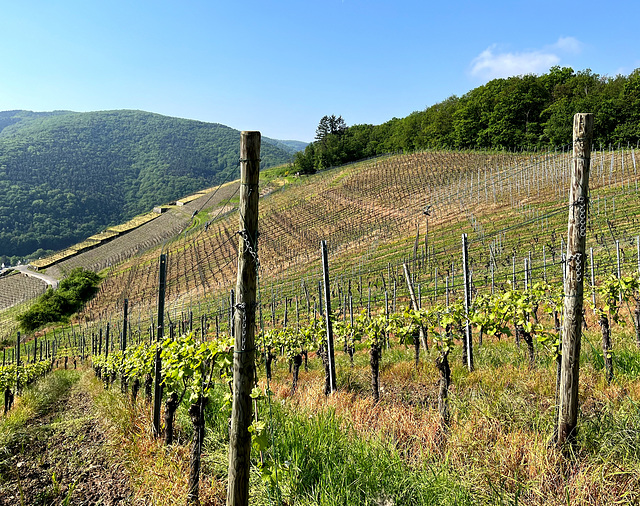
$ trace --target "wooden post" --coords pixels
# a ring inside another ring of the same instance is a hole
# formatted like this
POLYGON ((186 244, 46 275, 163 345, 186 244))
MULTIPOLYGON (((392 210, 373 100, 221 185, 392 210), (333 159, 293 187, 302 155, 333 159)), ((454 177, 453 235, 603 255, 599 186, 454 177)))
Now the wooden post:
MULTIPOLYGON (((157 329, 154 386, 153 415, 153 433, 156 438, 160 435, 160 414, 162 399, 161 370, 161 345, 163 341, 164 333, 164 319, 165 301, 166 279, 166 264, 167 258, 166 254, 160 254, 159 277, 158 306, 158 325, 157 329)), ((107 337, 108 335, 108 325, 107 327, 107 337)), ((107 340, 107 350, 108 348, 108 338, 107 340)))
POLYGON ((110 321, 106 323, 105 343, 105 358, 107 358, 109 353, 109 348, 110 340, 109 342, 110 336, 110 321))
POLYGON ((250 396, 254 384, 255 374, 255 326, 257 273, 259 264, 258 259, 258 213, 260 154, 261 134, 256 131, 243 131, 241 135, 240 158, 241 166, 240 201, 239 205, 240 223, 240 232, 236 292, 237 300, 234 325, 233 397, 230 435, 227 501, 227 506, 245 506, 249 504, 249 494, 251 435, 248 429, 252 422, 252 400, 250 396))
POLYGON ((19 331, 17 332, 16 353, 15 351, 16 362, 16 390, 15 388, 16 393, 20 393, 20 357, 21 339, 21 335, 19 331))
POLYGON ((462 234, 463 271, 464 280, 464 292, 465 318, 466 322, 465 327, 465 337, 467 352, 467 366, 469 371, 473 371, 474 367, 473 353, 472 336, 471 324, 469 320, 469 311, 471 307, 471 295, 470 278, 468 262, 468 245, 467 234, 462 234))
POLYGON ((123 317, 124 319, 122 335, 121 350, 123 353, 126 351, 127 343, 128 318, 128 300, 126 297, 124 300, 123 317))
POLYGON ((325 240, 321 240, 321 249, 323 268, 324 285, 325 305, 325 317, 327 337, 327 351, 329 363, 329 372, 330 388, 331 394, 337 390, 337 385, 335 368, 334 353, 333 332, 331 318, 331 298, 329 274, 328 261, 327 245, 325 240))
POLYGON ((396 310, 397 294, 397 292, 396 281, 394 278, 393 287, 393 311, 395 314, 396 310))
MULTIPOLYGON (((385 320, 388 326, 389 318, 389 304, 388 293, 385 289, 384 295, 385 301, 385 320)), ((386 342, 386 348, 389 349, 390 343, 388 332, 387 331, 385 340, 386 342)), ((353 318, 351 324, 353 327, 353 318)))
POLYGON ((446 302, 446 306, 448 307, 450 302, 449 297, 449 276, 446 276, 445 279, 445 292, 446 296, 445 300, 446 302))
POLYGON ((573 443, 576 437, 578 406, 579 364, 582 328, 583 290, 585 270, 585 248, 587 225, 588 195, 591 143, 593 128, 593 114, 579 114, 574 115, 573 132, 573 156, 569 202, 568 232, 564 308, 565 316, 562 337, 562 356, 558 427, 558 446, 564 446, 566 442, 573 443))
POLYGON ((438 279, 438 268, 436 265, 435 269, 434 278, 434 299, 437 303, 438 279))
POLYGON ((235 293, 234 289, 230 289, 229 316, 229 336, 235 336, 235 304, 236 306, 235 297, 235 293))
MULTIPOLYGON (((404 262, 403 267, 405 278, 410 295, 412 306, 415 312, 420 310, 419 305, 415 295, 414 289, 411 280, 411 276, 408 267, 404 262)), ((428 345, 426 339, 426 335, 423 327, 420 325, 419 333, 419 337, 420 343, 427 352, 429 350, 428 345)))
POLYGON ((495 294, 494 293, 495 286, 494 273, 494 262, 490 263, 491 282, 491 295, 495 294))
POLYGON ((590 262, 591 285, 592 299, 593 313, 596 314, 596 300, 595 285, 594 262, 593 249, 591 246, 590 251, 590 259, 589 264, 590 262))

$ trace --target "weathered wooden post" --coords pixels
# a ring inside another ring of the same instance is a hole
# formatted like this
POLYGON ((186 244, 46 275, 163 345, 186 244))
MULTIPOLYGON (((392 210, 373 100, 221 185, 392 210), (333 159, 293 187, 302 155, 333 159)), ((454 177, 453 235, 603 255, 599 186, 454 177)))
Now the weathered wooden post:
MULTIPOLYGON (((124 298, 123 317, 123 325, 121 346, 122 356, 124 361, 124 355, 126 351, 127 343, 128 319, 128 298, 124 298)), ((122 374, 121 379, 121 389, 122 393, 127 393, 128 389, 128 378, 122 374)))
POLYGON ((579 113, 574 116, 573 131, 573 155, 569 204, 568 231, 564 309, 565 317, 562 336, 562 354, 558 428, 558 446, 575 442, 578 410, 579 363, 582 327, 583 289, 585 270, 585 247, 587 226, 588 192, 591 145, 593 129, 593 114, 583 114, 579 113))
MULTIPOLYGON (((414 289, 411 280, 411 276, 409 272, 408 267, 404 262, 403 267, 405 278, 409 292, 412 305, 414 311, 419 311, 420 307, 416 298, 414 289)), ((415 349, 415 357, 416 367, 418 366, 419 358, 419 347, 421 343, 425 350, 428 351, 428 345, 424 328, 420 325, 418 340, 414 343, 415 349)))
POLYGON ((234 289, 230 289, 229 310, 229 336, 235 336, 235 307, 236 303, 235 298, 235 293, 234 289))
POLYGON ((21 339, 21 335, 19 331, 17 333, 16 351, 15 355, 16 359, 16 393, 20 393, 20 357, 21 339))
POLYGON ((327 355, 329 376, 328 393, 332 393, 337 390, 336 371, 335 369, 333 331, 331 317, 331 296, 329 275, 328 256, 326 240, 321 241, 321 251, 323 267, 325 310, 325 318, 327 337, 327 355))
POLYGON ((594 260, 593 252, 593 248, 591 246, 589 256, 589 260, 591 279, 592 304, 594 316, 596 313, 596 302, 595 283, 594 260))
POLYGON ((469 318, 469 312, 471 308, 471 285, 469 269, 468 250, 468 243, 467 234, 462 234, 463 271, 464 281, 464 296, 465 318, 465 344, 467 352, 467 366, 469 371, 473 371, 474 367, 472 333, 471 324, 469 318))
POLYGON ((254 384, 255 372, 254 354, 256 295, 258 263, 258 213, 260 154, 261 135, 257 131, 249 132, 243 131, 241 135, 240 157, 241 171, 240 198, 239 210, 240 218, 238 269, 236 292, 237 298, 234 326, 233 397, 230 436, 227 506, 244 506, 249 504, 249 492, 251 435, 248 429, 252 422, 252 400, 250 396, 254 384))
POLYGON ((121 346, 121 350, 123 353, 126 351, 127 343, 128 318, 128 299, 126 298, 124 299, 123 314, 123 326, 121 346))
MULTIPOLYGON (((159 275, 158 308, 158 322, 157 331, 156 350, 154 374, 154 388, 153 411, 153 433, 156 438, 160 435, 160 415, 162 399, 161 368, 161 346, 164 335, 164 322, 165 300, 166 278, 166 266, 167 258, 166 254, 160 254, 159 275)), ((107 349, 108 347, 108 339, 107 341, 107 349)))

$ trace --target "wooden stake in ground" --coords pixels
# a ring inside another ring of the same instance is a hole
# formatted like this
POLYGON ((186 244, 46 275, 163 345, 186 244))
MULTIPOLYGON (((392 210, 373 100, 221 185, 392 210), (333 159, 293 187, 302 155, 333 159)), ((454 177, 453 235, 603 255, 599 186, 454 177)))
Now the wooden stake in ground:
POLYGON ((325 382, 325 395, 335 392, 337 389, 333 335, 333 331, 331 317, 331 296, 329 276, 328 254, 326 241, 321 240, 321 252, 323 267, 323 271, 325 303, 325 318, 327 337, 326 361, 327 377, 328 381, 325 382))
POLYGON ((469 318, 469 312, 471 308, 471 292, 469 266, 468 255, 468 240, 466 234, 462 234, 463 269, 464 285, 465 295, 464 299, 465 313, 465 342, 467 362, 467 367, 470 372, 474 370, 473 349, 471 324, 469 318))
MULTIPOLYGON (((403 264, 403 269, 412 304, 414 311, 418 311, 420 309, 415 294, 412 282, 411 281, 411 276, 408 267, 406 263, 403 264)), ((424 328, 421 325, 419 329, 419 334, 418 338, 414 340, 415 354, 415 364, 417 368, 419 364, 419 348, 421 342, 426 351, 428 351, 428 345, 424 328)))
MULTIPOLYGON (((160 254, 159 275, 158 310, 158 320, 156 350, 154 373, 154 388, 153 411, 153 433, 157 438, 160 434, 160 414, 163 391, 161 381, 161 346, 164 336, 164 314, 165 300, 166 278, 166 266, 167 258, 166 254, 160 254)), ((108 338, 109 324, 107 324, 107 342, 106 347, 108 350, 108 338)))
POLYGON ((558 446, 564 446, 566 442, 575 443, 578 408, 579 362, 581 344, 583 297, 583 289, 586 261, 585 248, 587 225, 588 191, 591 145, 593 129, 593 114, 579 114, 574 115, 573 132, 573 156, 569 202, 568 233, 564 309, 565 317, 562 336, 562 359, 558 427, 558 446))
POLYGON ((252 422, 252 400, 250 396, 254 384, 255 372, 254 351, 256 296, 258 257, 257 241, 258 231, 258 190, 260 159, 260 132, 241 132, 240 162, 241 168, 240 201, 239 208, 240 220, 238 270, 236 291, 237 297, 234 326, 233 398, 230 437, 227 506, 244 506, 249 504, 249 492, 251 435, 248 429, 252 422))

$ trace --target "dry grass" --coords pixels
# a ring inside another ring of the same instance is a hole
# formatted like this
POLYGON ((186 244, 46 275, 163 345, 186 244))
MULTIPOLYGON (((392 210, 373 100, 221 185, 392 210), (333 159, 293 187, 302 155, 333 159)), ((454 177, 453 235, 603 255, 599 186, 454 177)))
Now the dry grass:
MULTIPOLYGON (((184 505, 186 501, 190 445, 187 440, 168 448, 163 445, 162 439, 153 437, 151 407, 140 399, 134 406, 112 387, 111 391, 105 391, 102 383, 98 380, 90 377, 87 373, 84 380, 95 401, 106 427, 110 442, 134 490, 133 504, 161 506, 184 505)), ((224 504, 226 499, 226 482, 209 476, 202 476, 200 484, 200 498, 202 506, 216 506, 224 504)))
MULTIPOLYGON (((484 367, 468 374, 458 365, 453 366, 458 382, 452 389, 451 401, 454 418, 448 431, 442 426, 437 410, 437 372, 430 357, 417 372, 410 361, 386 364, 381 378, 382 400, 376 404, 366 392, 346 387, 329 397, 323 395, 324 379, 319 371, 301 372, 298 391, 291 397, 289 376, 282 371, 271 384, 277 400, 293 411, 311 418, 331 412, 340 420, 344 431, 359 439, 381 442, 399 453, 410 468, 446 463, 453 473, 478 499, 479 503, 494 504, 497 500, 532 505, 607 504, 637 504, 640 499, 640 470, 637 459, 622 459, 584 447, 568 459, 551 444, 554 413, 554 379, 551 367, 530 370, 525 366, 506 365, 497 369, 484 367)), ((600 371, 585 363, 581 373, 581 418, 586 438, 598 425, 593 421, 605 416, 620 417, 625 405, 640 400, 640 382, 622 379, 607 386, 600 371)), ((361 368, 350 373, 360 385, 368 385, 367 371, 361 368)), ((605 440, 593 444, 607 445, 605 440)))

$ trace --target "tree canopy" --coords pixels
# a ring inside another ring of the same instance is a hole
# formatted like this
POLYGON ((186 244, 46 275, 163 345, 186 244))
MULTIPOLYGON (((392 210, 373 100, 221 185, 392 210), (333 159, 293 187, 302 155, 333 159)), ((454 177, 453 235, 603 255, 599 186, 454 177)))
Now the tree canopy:
POLYGON ((346 130, 347 126, 341 115, 337 117, 334 115, 328 116, 326 115, 322 117, 316 130, 315 140, 323 142, 329 135, 340 135, 346 130))
MULTIPOLYGON (((169 117, 138 111, 119 110, 85 113, 62 111, 51 113, 36 113, 24 111, 0 112, 0 213, 0 255, 24 257, 41 248, 45 250, 59 250, 81 241, 111 225, 121 223, 156 206, 221 183, 226 174, 238 166, 240 133, 223 125, 169 117)), ((295 151, 285 143, 263 138, 261 150, 262 168, 290 162, 295 151)))
POLYGON ((381 125, 355 125, 333 133, 328 128, 330 116, 323 117, 316 133, 316 141, 295 156, 295 166, 302 173, 310 173, 329 167, 384 153, 425 149, 531 149, 562 146, 571 142, 573 114, 580 112, 591 112, 595 114, 594 146, 637 144, 640 140, 640 68, 626 76, 620 75, 613 77, 601 76, 589 70, 575 72, 572 68, 555 66, 544 75, 527 75, 493 80, 470 91, 461 97, 453 96, 422 111, 415 112, 404 118, 394 118, 381 125))
POLYGON ((96 273, 79 268, 72 270, 68 277, 61 282, 57 290, 49 289, 26 311, 17 317, 22 329, 27 332, 32 331, 46 324, 61 321, 67 321, 68 317, 78 311, 94 294, 100 278, 96 273))

